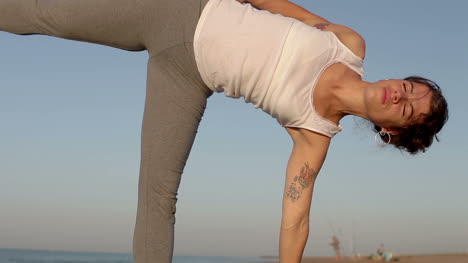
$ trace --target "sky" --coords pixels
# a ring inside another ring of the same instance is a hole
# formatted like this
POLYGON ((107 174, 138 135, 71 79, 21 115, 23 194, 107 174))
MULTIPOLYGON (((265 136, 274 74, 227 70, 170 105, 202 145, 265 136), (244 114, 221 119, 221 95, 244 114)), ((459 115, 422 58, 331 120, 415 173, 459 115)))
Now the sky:
MULTIPOLYGON (((0 32, 0 247, 5 248, 130 252, 136 211, 141 124, 145 92, 147 52, 129 52, 107 47, 43 36, 21 36, 0 32)), ((450 119, 437 142, 424 154, 412 156, 393 149, 377 147, 367 122, 348 116, 340 123, 346 128, 332 140, 328 156, 316 182, 311 214, 311 231, 304 255, 333 255, 329 243, 334 233, 341 240, 344 254, 374 252, 382 242, 388 250, 398 253, 468 252, 468 183, 466 122, 468 90, 468 30, 466 20, 467 1, 453 1, 293 1, 335 23, 347 25, 357 31, 366 39, 365 80, 374 81, 417 74, 433 79, 441 86, 449 104, 450 119)), ((246 256, 277 255, 281 214, 281 200, 287 162, 293 143, 284 129, 272 118, 241 99, 237 100, 214 94, 210 99, 179 188, 175 255, 209 255, 246 256)))

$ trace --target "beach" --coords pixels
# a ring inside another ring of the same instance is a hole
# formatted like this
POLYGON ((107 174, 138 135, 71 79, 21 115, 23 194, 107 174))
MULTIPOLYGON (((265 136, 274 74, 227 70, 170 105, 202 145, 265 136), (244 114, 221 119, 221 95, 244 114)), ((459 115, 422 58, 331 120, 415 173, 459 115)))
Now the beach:
MULTIPOLYGON (((436 254, 432 255, 396 255, 394 258, 399 260, 390 262, 414 263, 468 263, 468 254, 436 254)), ((338 261, 333 257, 304 257, 301 263, 361 263, 382 262, 386 262, 382 260, 371 260, 364 256, 358 259, 356 258, 352 258, 344 257, 338 261)), ((277 260, 272 262, 278 262, 277 260)))

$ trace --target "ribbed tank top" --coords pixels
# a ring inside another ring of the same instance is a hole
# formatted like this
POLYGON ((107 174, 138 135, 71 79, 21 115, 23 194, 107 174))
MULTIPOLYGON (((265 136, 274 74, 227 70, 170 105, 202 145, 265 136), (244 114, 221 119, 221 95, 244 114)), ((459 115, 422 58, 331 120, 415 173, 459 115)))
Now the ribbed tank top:
POLYGON ((255 108, 260 108, 274 118, 284 127, 304 128, 331 137, 343 128, 316 113, 313 102, 313 93, 317 82, 324 70, 329 66, 336 63, 342 63, 363 76, 362 59, 351 52, 345 45, 341 43, 334 33, 320 30, 309 26, 297 20, 254 8, 249 4, 242 4, 234 0, 210 0, 205 7, 198 23, 194 39, 194 47, 196 62, 203 80, 209 88, 215 92, 223 92, 226 96, 236 98, 244 97, 245 102, 253 104, 255 108))

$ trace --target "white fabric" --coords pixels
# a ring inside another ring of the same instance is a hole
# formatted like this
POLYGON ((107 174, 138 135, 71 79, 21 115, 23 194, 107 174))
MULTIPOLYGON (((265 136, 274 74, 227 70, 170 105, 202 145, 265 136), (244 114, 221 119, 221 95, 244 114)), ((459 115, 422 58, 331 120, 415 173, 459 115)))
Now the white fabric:
POLYGON ((315 110, 313 104, 313 91, 322 72, 329 66, 335 63, 343 63, 363 76, 362 59, 356 56, 338 40, 334 33, 319 30, 304 24, 299 21, 266 11, 253 8, 250 4, 242 4, 234 0, 210 0, 204 9, 195 32, 194 47, 197 66, 206 85, 215 92, 223 92, 226 96, 236 98, 244 97, 245 101, 253 104, 255 108, 260 108, 273 117, 284 127, 304 128, 331 137, 340 131, 342 127, 320 116, 315 110))

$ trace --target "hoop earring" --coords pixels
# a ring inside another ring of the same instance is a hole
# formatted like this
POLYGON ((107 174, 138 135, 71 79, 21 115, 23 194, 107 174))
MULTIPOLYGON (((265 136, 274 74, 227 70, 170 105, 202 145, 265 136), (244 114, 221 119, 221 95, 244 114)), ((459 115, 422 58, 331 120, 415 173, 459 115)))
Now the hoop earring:
POLYGON ((390 144, 391 140, 391 134, 387 132, 384 132, 380 131, 375 134, 375 141, 377 145, 382 146, 390 144), (389 141, 383 141, 382 137, 380 136, 384 136, 387 135, 389 139, 387 140, 389 141), (377 138, 380 138, 380 144, 379 142, 377 138))

